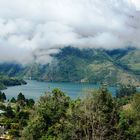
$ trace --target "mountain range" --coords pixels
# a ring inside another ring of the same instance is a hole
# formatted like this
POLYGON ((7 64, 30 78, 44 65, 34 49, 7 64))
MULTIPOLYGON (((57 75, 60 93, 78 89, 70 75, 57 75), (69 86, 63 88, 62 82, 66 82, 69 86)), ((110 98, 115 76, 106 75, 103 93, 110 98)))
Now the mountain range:
POLYGON ((62 48, 60 52, 58 54, 54 54, 51 56, 55 59, 50 63, 46 64, 38 64, 40 63, 33 62, 27 65, 23 65, 16 63, 1 63, 0 66, 0 74, 7 75, 11 77, 30 78, 37 80, 53 81, 58 82, 88 82, 96 84, 100 83, 104 83, 109 85, 124 84, 132 84, 136 86, 140 86, 140 50, 132 47, 126 47, 128 48, 110 50, 100 49, 80 49, 68 46, 69 47, 62 48))

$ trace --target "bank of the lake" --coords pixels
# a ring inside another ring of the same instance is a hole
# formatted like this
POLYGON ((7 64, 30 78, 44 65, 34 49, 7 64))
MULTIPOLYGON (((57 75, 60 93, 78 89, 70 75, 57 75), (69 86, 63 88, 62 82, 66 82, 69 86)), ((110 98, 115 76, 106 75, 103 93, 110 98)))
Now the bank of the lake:
POLYGON ((23 85, 27 84, 26 81, 25 81, 22 79, 20 79, 16 78, 3 75, 0 75, 0 90, 3 90, 7 88, 7 87, 14 86, 23 85))

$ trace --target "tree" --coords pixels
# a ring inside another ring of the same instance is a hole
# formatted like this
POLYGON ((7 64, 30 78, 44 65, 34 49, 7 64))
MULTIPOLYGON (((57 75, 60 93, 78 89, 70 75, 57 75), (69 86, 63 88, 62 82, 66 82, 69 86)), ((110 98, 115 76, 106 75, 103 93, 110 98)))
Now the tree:
POLYGON ((4 92, 3 94, 0 90, 0 101, 3 102, 6 100, 6 96, 4 92))
POLYGON ((58 138, 60 133, 61 134, 62 134, 64 129, 63 128, 63 121, 65 120, 67 111, 69 107, 70 102, 70 98, 66 96, 65 95, 63 92, 58 89, 54 89, 51 93, 47 93, 45 96, 40 99, 36 107, 35 111, 33 115, 30 119, 30 121, 28 125, 25 129, 23 133, 23 138, 27 140, 31 140, 32 139, 37 140, 42 138, 43 137, 47 136, 46 140, 47 139, 50 137, 53 137, 53 139, 58 138))
POLYGON ((33 107, 35 103, 36 102, 32 99, 26 99, 26 103, 28 107, 33 107))
POLYGON ((20 106, 24 107, 26 104, 26 100, 25 96, 21 93, 19 93, 17 97, 17 100, 20 106))
POLYGON ((19 93, 17 99, 17 101, 25 101, 25 96, 21 93, 19 93))
POLYGON ((6 100, 6 96, 5 93, 2 93, 2 96, 3 100, 6 100))
POLYGON ((16 103, 16 100, 13 96, 11 100, 12 103, 16 103))
POLYGON ((14 113, 12 108, 10 107, 12 106, 7 106, 6 109, 5 116, 9 118, 14 118, 15 117, 15 113, 14 113))
POLYGON ((91 93, 87 94, 86 98, 82 101, 78 108, 76 107, 73 112, 74 114, 71 116, 76 119, 71 120, 74 125, 71 136, 73 136, 72 140, 73 139, 85 140, 86 139, 92 140, 96 139, 94 140, 116 139, 117 131, 117 127, 116 127, 118 120, 118 111, 116 102, 108 91, 105 87, 103 87, 98 90, 91 91, 91 93))

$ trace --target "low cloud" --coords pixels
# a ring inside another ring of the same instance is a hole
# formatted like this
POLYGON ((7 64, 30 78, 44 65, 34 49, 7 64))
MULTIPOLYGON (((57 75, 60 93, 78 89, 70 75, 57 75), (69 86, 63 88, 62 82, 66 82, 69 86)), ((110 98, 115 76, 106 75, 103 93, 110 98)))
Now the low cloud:
POLYGON ((140 12, 138 7, 136 7, 135 3, 130 0, 12 0, 12 4, 9 0, 0 0, 0 61, 14 61, 22 63, 27 63, 36 60, 37 62, 41 62, 46 63, 51 61, 50 54, 59 52, 59 49, 69 45, 80 48, 103 48, 108 49, 121 48, 129 46, 134 46, 140 49, 140 12))

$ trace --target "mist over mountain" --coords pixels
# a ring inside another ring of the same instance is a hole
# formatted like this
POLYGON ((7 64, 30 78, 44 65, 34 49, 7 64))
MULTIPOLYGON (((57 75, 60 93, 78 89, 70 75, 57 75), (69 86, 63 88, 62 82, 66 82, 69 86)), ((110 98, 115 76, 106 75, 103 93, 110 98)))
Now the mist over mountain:
POLYGON ((47 63, 53 61, 51 55, 57 53, 66 46, 72 46, 76 48, 99 48, 110 49, 123 48, 129 46, 134 46, 139 49, 140 43, 139 37, 140 35, 140 19, 139 2, 135 0, 131 1, 132 0, 45 0, 47 1, 41 0, 12 0, 12 4, 7 0, 0 0, 0 62, 18 62, 24 64, 26 64, 35 60, 40 63, 47 63))
POLYGON ((140 64, 139 60, 140 52, 140 42, 139 38, 140 34, 140 17, 139 2, 135 0, 60 0, 20 0, 22 1, 14 0, 10 4, 8 0, 0 1, 0 73, 10 76, 15 76, 27 78, 31 77, 34 79, 52 81, 86 82, 115 84, 118 83, 129 83, 130 81, 138 85, 139 83, 139 73, 140 64))
POLYGON ((11 140, 140 140, 140 47, 140 0, 0 0, 0 139, 11 140))

